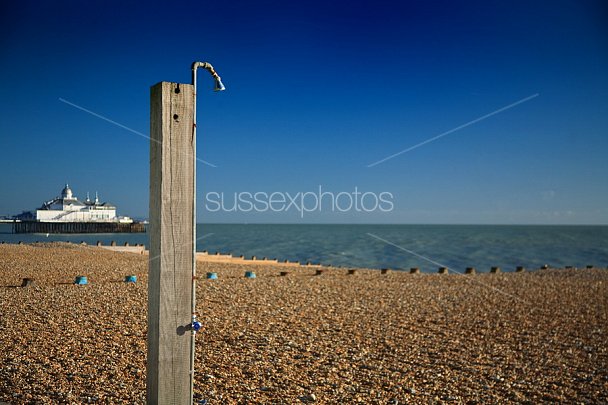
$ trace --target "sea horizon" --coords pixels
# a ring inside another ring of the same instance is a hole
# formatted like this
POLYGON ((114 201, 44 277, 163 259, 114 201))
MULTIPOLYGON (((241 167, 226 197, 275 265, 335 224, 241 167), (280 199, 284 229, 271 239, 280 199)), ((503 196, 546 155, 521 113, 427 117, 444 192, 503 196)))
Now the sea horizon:
MULTIPOLYGON (((514 271, 519 265, 534 270, 542 266, 561 267, 608 266, 608 225, 511 225, 465 224, 316 224, 198 223, 197 228, 197 251, 251 257, 318 263, 332 266, 403 270, 418 267, 423 272, 436 272, 438 267, 447 267, 457 272, 464 272, 467 267, 474 267, 480 272, 487 272, 492 267, 499 267, 504 271, 514 271)), ((147 248, 149 234, 126 234, 122 233, 94 234, 10 234, 10 224, 0 224, 0 242, 13 243, 26 243, 60 241, 93 245, 99 242, 108 246, 112 241, 119 245, 130 244, 144 244, 147 248)))

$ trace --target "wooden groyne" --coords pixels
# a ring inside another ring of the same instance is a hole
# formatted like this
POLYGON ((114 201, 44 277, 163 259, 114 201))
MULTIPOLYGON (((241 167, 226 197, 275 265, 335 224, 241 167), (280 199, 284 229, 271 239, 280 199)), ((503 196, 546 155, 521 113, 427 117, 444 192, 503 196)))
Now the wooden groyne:
MULTIPOLYGON (((327 267, 320 264, 313 264, 309 262, 304 265, 297 261, 292 262, 287 260, 280 261, 275 258, 271 259, 266 257, 260 258, 253 256, 250 259, 243 256, 234 256, 231 254, 225 254, 217 252, 212 254, 206 251, 196 253, 196 260, 205 262, 238 264, 249 265, 266 265, 292 267, 305 267, 314 268, 327 267)), ((110 245, 103 245, 99 240, 95 246, 108 250, 119 252, 149 255, 149 251, 145 249, 145 246, 141 244, 135 245, 130 245, 127 243, 121 246, 116 244, 116 242, 111 242, 110 245)))
POLYGON ((143 244, 129 245, 129 243, 125 243, 124 245, 120 246, 113 242, 109 245, 104 245, 99 240, 95 246, 108 250, 125 253, 148 254, 148 252, 143 244))
POLYGON ((231 254, 224 254, 217 252, 214 255, 206 251, 201 252, 197 252, 196 257, 197 261, 211 262, 216 263, 225 263, 249 265, 266 265, 292 267, 305 267, 314 268, 325 267, 320 264, 313 264, 309 262, 304 265, 297 261, 292 262, 287 260, 281 261, 275 258, 266 258, 268 257, 259 258, 255 256, 251 256, 251 258, 245 258, 245 256, 234 256, 231 254))
POLYGON ((96 222, 47 222, 23 221, 13 223, 13 233, 58 233, 63 234, 86 233, 142 233, 146 232, 145 223, 128 223, 96 222))

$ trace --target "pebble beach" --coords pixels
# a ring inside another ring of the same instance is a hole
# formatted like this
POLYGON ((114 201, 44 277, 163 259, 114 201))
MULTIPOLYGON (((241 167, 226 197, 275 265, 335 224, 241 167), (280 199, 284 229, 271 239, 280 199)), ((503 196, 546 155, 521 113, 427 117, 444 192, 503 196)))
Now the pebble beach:
MULTIPOLYGON (((324 267, 322 275, 304 266, 287 269, 266 263, 248 264, 198 262, 198 272, 217 272, 218 280, 200 280, 197 287, 198 312, 204 329, 197 335, 195 399, 206 404, 230 404, 363 403, 367 404, 442 403, 608 403, 608 269, 551 269, 499 274, 410 274, 405 272, 358 269, 351 275, 344 269, 324 267), (255 271, 256 279, 244 278, 245 271, 255 271)), ((0 246, 0 404, 145 403, 147 308, 147 256, 65 243, 0 246), (89 285, 73 285, 76 276, 87 275, 89 285), (21 288, 22 278, 34 278, 33 285, 21 288), (137 275, 137 283, 124 283, 126 275, 137 275)))

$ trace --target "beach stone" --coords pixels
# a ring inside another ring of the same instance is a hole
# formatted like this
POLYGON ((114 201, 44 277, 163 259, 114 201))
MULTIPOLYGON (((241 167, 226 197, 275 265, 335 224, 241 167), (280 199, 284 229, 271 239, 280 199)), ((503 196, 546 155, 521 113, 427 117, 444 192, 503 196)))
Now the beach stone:
POLYGON ((299 397, 300 400, 305 403, 312 403, 316 401, 316 397, 315 394, 308 394, 299 397))

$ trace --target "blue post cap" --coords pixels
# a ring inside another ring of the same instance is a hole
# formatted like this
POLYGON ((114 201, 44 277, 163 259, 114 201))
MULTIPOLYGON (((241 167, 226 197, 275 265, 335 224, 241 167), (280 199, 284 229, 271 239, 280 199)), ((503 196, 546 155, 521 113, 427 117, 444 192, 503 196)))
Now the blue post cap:
POLYGON ((202 323, 198 321, 196 321, 191 324, 191 329, 197 332, 202 328, 202 323))
POLYGON ((75 279, 74 284, 79 285, 84 285, 88 284, 88 281, 86 276, 77 276, 75 279))

